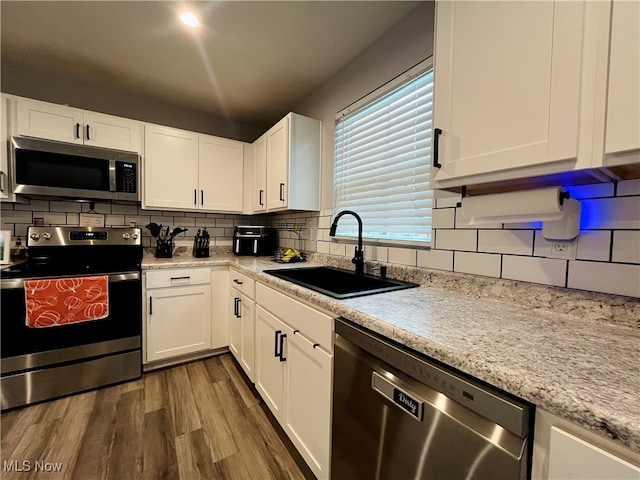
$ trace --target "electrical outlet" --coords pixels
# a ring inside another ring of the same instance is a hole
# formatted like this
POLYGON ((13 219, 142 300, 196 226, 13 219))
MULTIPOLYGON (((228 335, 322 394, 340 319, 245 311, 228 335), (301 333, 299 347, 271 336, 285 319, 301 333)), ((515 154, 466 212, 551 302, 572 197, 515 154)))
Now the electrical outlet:
POLYGON ((570 242, 560 241, 552 241, 551 244, 550 252, 548 256, 550 258, 567 259, 572 260, 576 259, 577 241, 570 242))

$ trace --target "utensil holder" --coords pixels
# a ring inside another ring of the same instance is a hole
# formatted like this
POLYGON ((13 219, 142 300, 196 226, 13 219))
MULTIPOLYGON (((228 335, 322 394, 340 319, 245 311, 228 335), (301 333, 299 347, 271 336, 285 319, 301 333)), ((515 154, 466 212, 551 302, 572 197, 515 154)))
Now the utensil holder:
POLYGON ((202 258, 209 257, 209 247, 196 248, 195 245, 193 249, 192 255, 197 258, 202 258))
POLYGON ((155 252, 155 258, 172 258, 173 248, 173 240, 163 241, 157 240, 155 252))

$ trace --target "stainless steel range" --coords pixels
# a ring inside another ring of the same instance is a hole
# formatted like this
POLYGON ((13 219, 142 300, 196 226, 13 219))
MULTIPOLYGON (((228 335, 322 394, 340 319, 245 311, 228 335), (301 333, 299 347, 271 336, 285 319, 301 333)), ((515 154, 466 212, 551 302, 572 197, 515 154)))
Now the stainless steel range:
POLYGON ((141 233, 138 228, 50 227, 29 227, 27 240, 28 261, 1 271, 1 285, 1 410, 21 406, 141 377, 141 352, 141 262, 142 256, 141 233))

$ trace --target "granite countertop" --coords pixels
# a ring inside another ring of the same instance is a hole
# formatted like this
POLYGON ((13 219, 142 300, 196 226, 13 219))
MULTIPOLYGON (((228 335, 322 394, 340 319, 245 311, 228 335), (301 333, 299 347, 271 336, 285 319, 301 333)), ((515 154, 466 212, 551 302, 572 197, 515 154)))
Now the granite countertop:
MULTIPOLYGON (((637 314, 640 308, 640 301, 623 297, 606 298, 595 293, 596 301, 589 304, 588 293, 564 292, 529 284, 493 284, 493 289, 529 288, 529 295, 538 299, 547 294, 552 305, 563 305, 558 308, 540 308, 535 301, 515 303, 506 293, 501 300, 469 296, 477 277, 428 271, 428 280, 418 282, 423 287, 343 300, 336 300, 264 273, 266 269, 315 265, 311 263, 282 265, 271 262, 267 257, 237 257, 230 254, 217 254, 207 259, 196 259, 188 255, 156 260, 152 255, 144 255, 143 269, 222 265, 230 265, 262 282, 278 288, 336 315, 341 316, 530 402, 541 408, 614 440, 640 453, 640 368, 640 331, 637 327, 637 314), (611 317, 624 317, 622 324, 597 320, 598 310, 611 311, 611 317), (454 291, 436 286, 454 283, 465 290, 454 291)), ((401 269, 389 272, 391 277, 400 279, 401 269)), ((402 278, 415 281, 416 277, 402 278)))

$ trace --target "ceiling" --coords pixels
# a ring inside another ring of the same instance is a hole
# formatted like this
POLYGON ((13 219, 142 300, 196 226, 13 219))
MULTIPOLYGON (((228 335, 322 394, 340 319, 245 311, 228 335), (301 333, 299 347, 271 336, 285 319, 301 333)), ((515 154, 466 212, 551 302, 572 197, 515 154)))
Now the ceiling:
POLYGON ((1 6, 1 51, 4 65, 22 65, 43 74, 62 71, 83 81, 136 95, 254 124, 267 124, 272 122, 333 75, 415 7, 420 2, 398 1, 258 1, 222 1, 193 2, 188 6, 200 16, 201 26, 192 30, 178 22, 177 15, 188 4, 181 2, 140 1, 2 1, 1 6))

